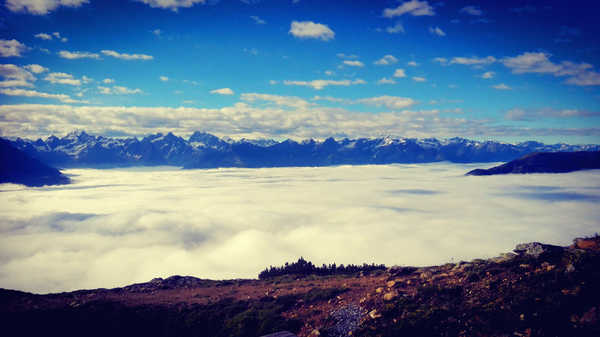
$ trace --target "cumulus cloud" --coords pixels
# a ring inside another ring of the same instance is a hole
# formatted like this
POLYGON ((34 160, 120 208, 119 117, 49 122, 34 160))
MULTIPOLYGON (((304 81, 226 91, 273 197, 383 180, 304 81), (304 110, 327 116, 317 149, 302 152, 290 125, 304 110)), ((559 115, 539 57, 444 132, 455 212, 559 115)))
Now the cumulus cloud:
POLYGON ((404 69, 396 69, 393 76, 397 78, 402 78, 406 77, 406 75, 404 69))
POLYGON ((470 57, 454 57, 450 62, 450 64, 457 64, 473 66, 479 66, 488 65, 493 63, 497 61, 496 57, 490 56, 489 56, 481 58, 475 57, 468 58, 470 57))
POLYGON ((72 99, 71 97, 65 94, 51 94, 32 90, 20 89, 8 88, 6 89, 0 89, 0 94, 9 96, 32 97, 53 99, 58 100, 64 103, 85 103, 84 101, 80 101, 72 99))
POLYGON ((106 78, 102 80, 102 83, 107 84, 111 84, 115 82, 115 80, 110 78, 106 78))
POLYGON ((396 81, 392 78, 385 78, 385 77, 377 81, 378 84, 396 84, 396 81))
POLYGON ((189 8, 197 4, 202 4, 206 3, 206 0, 133 0, 135 1, 143 3, 150 6, 150 7, 155 8, 168 9, 177 12, 181 8, 189 8))
POLYGON ((367 83, 363 79, 348 80, 329 80, 317 79, 319 80, 305 81, 298 81, 286 80, 283 82, 285 85, 304 86, 310 87, 316 90, 320 90, 328 86, 347 86, 367 83))
POLYGON ((0 39, 0 57, 21 57, 24 52, 28 50, 28 47, 15 39, 9 40, 0 39))
POLYGON ((459 12, 465 14, 476 16, 479 16, 483 15, 483 11, 477 6, 471 6, 466 6, 462 8, 461 8, 459 12))
POLYGON ((80 289, 111 288, 172 275, 189 275, 213 279, 254 278, 265 267, 295 260, 301 256, 317 264, 336 262, 345 264, 371 262, 393 265, 435 265, 453 261, 490 257, 512 250, 517 243, 537 241, 566 246, 574 236, 590 235, 600 230, 596 215, 600 189, 592 172, 580 172, 558 175, 467 177, 462 174, 476 166, 439 163, 424 165, 389 165, 295 168, 194 170, 160 169, 66 170, 76 176, 73 186, 26 188, 14 185, 3 185, 0 197, 0 287, 42 293, 80 289), (560 195, 583 196, 578 200, 561 199, 560 195), (445 240, 430 240, 441 236, 445 240))
POLYGON ((443 37, 444 36, 446 36, 446 34, 443 30, 436 26, 437 27, 429 27, 429 30, 430 34, 431 34, 443 37))
POLYGON ((497 90, 511 90, 513 89, 509 86, 503 83, 498 84, 494 85, 491 87, 497 90))
POLYGON ((70 74, 59 72, 55 72, 47 75, 44 79, 45 80, 53 84, 61 84, 77 86, 81 85, 81 80, 77 79, 76 79, 70 74))
POLYGON ((441 57, 437 57, 433 59, 433 61, 442 65, 446 65, 448 61, 446 58, 441 57))
POLYGON ((33 36, 39 39, 46 40, 52 40, 53 38, 50 34, 44 33, 38 33, 33 36))
MULTIPOLYGON (((294 96, 285 96, 268 94, 250 93, 244 93, 240 96, 242 100, 248 102, 258 102, 262 101, 275 104, 280 106, 284 106, 301 109, 311 107, 313 104, 301 98, 294 96)), ((323 100, 323 97, 316 96, 312 99, 317 100, 323 100)), ((333 101, 332 97, 324 100, 333 101)))
POLYGON ((159 76, 160 81, 164 82, 168 82, 169 80, 170 79, 166 76, 159 76))
POLYGON ((234 91, 232 89, 228 88, 219 88, 221 89, 216 89, 209 92, 212 94, 229 95, 233 95, 234 93, 234 91))
POLYGON ((435 12, 432 6, 428 4, 428 1, 411 0, 403 3, 395 8, 386 8, 383 12, 383 16, 387 18, 391 18, 404 15, 405 14, 409 14, 413 16, 434 16, 435 12))
POLYGON ((123 95, 140 94, 144 92, 139 88, 133 89, 123 86, 114 86, 110 87, 98 86, 98 89, 101 94, 108 95, 123 95))
POLYGON ((398 22, 393 26, 389 26, 385 28, 385 30, 387 33, 394 34, 401 33, 405 33, 405 30, 402 24, 403 23, 398 22))
POLYGON ((335 55, 339 58, 344 59, 354 59, 358 58, 358 55, 352 54, 338 53, 335 55))
POLYGON ((343 63, 345 65, 355 67, 364 67, 364 65, 361 61, 355 60, 344 60, 343 63))
POLYGON ((36 80, 35 76, 32 73, 25 69, 13 64, 0 64, 0 76, 4 79, 0 83, 0 87, 33 87, 33 84, 36 80))
POLYGON ((392 55, 388 55, 390 54, 386 55, 385 55, 380 59, 374 62, 375 65, 389 65, 394 64, 398 62, 398 59, 392 55))
POLYGON ((37 74, 45 72, 47 72, 49 69, 37 64, 31 64, 23 67, 33 73, 37 74))
POLYGON ((426 80, 427 79, 423 77, 419 77, 415 76, 416 77, 412 77, 412 80, 416 82, 425 82, 426 80))
POLYGON ((558 77, 567 76, 566 83, 581 86, 587 86, 600 85, 600 73, 592 70, 593 66, 587 63, 576 63, 569 61, 563 61, 559 63, 555 63, 550 60, 551 54, 540 52, 526 52, 522 54, 514 57, 506 57, 501 60, 502 64, 516 74, 534 73, 541 74, 549 74, 558 77))
POLYGON ((143 54, 133 54, 121 53, 111 50, 102 50, 101 53, 107 56, 125 60, 152 60, 154 56, 143 54))
POLYGON ((10 11, 17 12, 22 12, 35 15, 45 15, 61 6, 74 8, 79 7, 83 4, 89 3, 89 0, 6 0, 6 6, 10 11))
POLYGON ((380 96, 376 97, 361 99, 357 100, 357 102, 364 104, 377 106, 378 107, 383 106, 394 110, 403 109, 407 108, 416 104, 417 102, 410 98, 403 97, 389 96, 380 96))
POLYGON ((63 50, 58 53, 61 58, 70 59, 83 59, 87 58, 92 59, 100 59, 100 55, 96 53, 87 52, 75 51, 67 51, 63 50))
POLYGON ((250 16, 250 17, 256 24, 263 25, 261 24, 266 24, 266 21, 257 16, 250 16))
POLYGON ((410 61, 406 64, 409 66, 416 67, 418 66, 418 63, 414 61, 410 61))
POLYGON ((484 72, 480 77, 484 79, 490 79, 494 78, 495 74, 495 72, 489 71, 488 72, 484 72))
POLYGON ((319 39, 323 41, 328 41, 334 39, 335 33, 326 25, 309 21, 292 21, 290 28, 289 33, 293 35, 294 37, 304 39, 319 39))

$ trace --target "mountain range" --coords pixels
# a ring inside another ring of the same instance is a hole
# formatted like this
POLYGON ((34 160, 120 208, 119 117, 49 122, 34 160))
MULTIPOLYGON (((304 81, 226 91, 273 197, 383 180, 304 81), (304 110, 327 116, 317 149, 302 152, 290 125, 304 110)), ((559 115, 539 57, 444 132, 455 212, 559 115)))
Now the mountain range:
POLYGON ((45 164, 61 168, 84 167, 95 168, 170 165, 186 168, 247 167, 278 167, 408 163, 426 163, 444 161, 461 163, 510 161, 532 152, 600 151, 600 145, 578 145, 560 144, 548 145, 534 141, 512 144, 490 141, 477 141, 460 138, 441 140, 430 138, 423 139, 386 137, 380 138, 335 139, 331 137, 321 141, 311 139, 298 142, 293 140, 276 141, 268 139, 254 140, 243 139, 239 140, 223 139, 204 132, 195 132, 187 139, 169 133, 165 134, 160 133, 149 135, 143 138, 115 138, 91 135, 83 131, 74 131, 60 138, 53 135, 45 139, 32 140, 19 138, 10 141, 13 146, 45 164))
POLYGON ((486 175, 511 174, 542 173, 566 173, 580 170, 595 169, 600 169, 600 152, 596 151, 581 151, 577 152, 558 152, 550 153, 546 152, 529 154, 517 159, 495 167, 487 169, 476 169, 467 173, 467 175, 475 175, 479 176, 486 175))

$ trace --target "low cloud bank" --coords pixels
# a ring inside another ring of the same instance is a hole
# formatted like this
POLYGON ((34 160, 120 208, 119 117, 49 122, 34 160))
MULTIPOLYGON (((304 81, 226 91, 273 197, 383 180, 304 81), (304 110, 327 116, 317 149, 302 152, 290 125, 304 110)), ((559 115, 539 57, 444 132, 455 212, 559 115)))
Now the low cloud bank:
POLYGON ((114 287, 177 274, 217 279, 254 277, 267 265, 278 265, 302 256, 316 263, 357 263, 370 262, 407 265, 429 265, 495 255, 510 250, 519 242, 538 241, 564 245, 574 237, 600 232, 600 212, 596 206, 600 196, 599 170, 555 175, 520 175, 465 178, 464 173, 475 166, 438 163, 423 165, 351 166, 310 168, 228 169, 182 171, 171 167, 103 170, 67 170, 75 184, 60 187, 28 188, 5 184, 0 186, 0 287, 45 293, 85 288, 114 287))

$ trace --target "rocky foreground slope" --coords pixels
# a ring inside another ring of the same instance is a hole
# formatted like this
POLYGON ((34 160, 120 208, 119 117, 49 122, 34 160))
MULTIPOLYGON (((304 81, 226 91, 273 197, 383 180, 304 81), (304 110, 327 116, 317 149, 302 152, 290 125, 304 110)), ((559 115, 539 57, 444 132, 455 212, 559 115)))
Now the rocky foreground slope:
POLYGON ((486 175, 511 174, 544 173, 564 173, 582 170, 596 169, 600 169, 600 151, 578 151, 576 152, 541 152, 529 154, 517 159, 501 165, 488 169, 476 169, 467 173, 467 175, 475 175, 479 176, 486 175))
POLYGON ((362 273, 339 275, 321 275, 287 274, 255 280, 238 280, 216 281, 176 276, 121 288, 86 290, 58 294, 38 295, 8 290, 0 290, 0 327, 5 331, 14 331, 24 336, 256 336, 285 331, 302 336, 600 336, 600 237, 596 237, 576 240, 572 246, 562 247, 533 243, 517 245, 516 252, 485 260, 481 259, 430 267, 394 267, 362 273))

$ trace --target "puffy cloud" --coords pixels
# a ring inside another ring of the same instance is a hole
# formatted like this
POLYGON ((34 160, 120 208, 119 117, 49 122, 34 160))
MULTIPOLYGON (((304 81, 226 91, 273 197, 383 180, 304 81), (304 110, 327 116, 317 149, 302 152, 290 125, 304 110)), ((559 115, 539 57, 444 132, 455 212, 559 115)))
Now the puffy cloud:
POLYGON ((66 7, 79 7, 83 4, 89 3, 89 0, 6 0, 6 6, 10 11, 17 12, 23 12, 35 15, 45 15, 59 7, 63 6, 66 7))
POLYGON ((466 6, 462 8, 461 8, 459 12, 465 14, 476 16, 480 16, 484 13, 483 12, 478 6, 474 6, 470 5, 472 6, 466 6))
POLYGON ((86 58, 93 59, 100 59, 100 55, 96 53, 85 52, 77 51, 67 51, 63 50, 58 53, 61 58, 70 59, 82 59, 86 58))
POLYGON ((416 82, 425 82, 426 80, 426 78, 422 77, 418 77, 414 76, 416 77, 412 77, 412 80, 416 82))
POLYGON ((364 104, 378 106, 376 107, 384 106, 390 109, 397 110, 404 109, 416 104, 417 102, 410 98, 393 96, 380 96, 376 97, 361 99, 357 100, 357 102, 364 104))
POLYGON ((106 78, 102 80, 102 83, 107 84, 111 84, 115 82, 115 80, 110 78, 106 78))
POLYGON ((566 83, 576 85, 583 86, 600 85, 600 74, 592 70, 593 66, 587 63, 576 63, 569 61, 564 61, 557 63, 550 61, 550 54, 539 52, 526 52, 522 54, 514 57, 506 57, 501 60, 502 64, 516 74, 534 73, 541 74, 549 74, 558 77, 567 76, 566 83))
POLYGON ((480 77, 484 79, 490 79, 494 78, 495 74, 495 72, 489 71, 488 72, 484 72, 480 77))
POLYGON ((15 39, 9 40, 0 39, 0 57, 21 57, 24 52, 28 50, 28 47, 15 39))
MULTIPOLYGON (((248 93, 243 93, 241 96, 242 101, 251 102, 263 101, 273 103, 280 106, 284 106, 301 109, 311 107, 313 104, 305 100, 298 97, 292 96, 284 96, 268 94, 248 93)), ((316 96, 312 99, 317 100, 323 100, 323 98, 319 96, 316 96)), ((326 99, 330 101, 332 100, 326 99)))
POLYGON ((392 55, 388 54, 389 55, 385 55, 380 59, 374 62, 374 64, 379 65, 389 65, 394 64, 398 62, 398 59, 392 55))
POLYGON ((13 64, 0 64, 0 75, 3 79, 0 83, 0 87, 32 87, 34 86, 32 82, 36 81, 35 76, 25 69, 13 64))
POLYGON ((111 50, 102 50, 101 53, 107 56, 125 60, 152 60, 154 56, 142 54, 133 54, 121 53, 111 50))
POLYGON ((396 81, 394 79, 390 78, 385 78, 385 77, 377 81, 378 84, 396 84, 396 81))
POLYGON ((219 88, 221 89, 216 89, 209 92, 212 94, 229 95, 233 95, 234 93, 234 91, 232 89, 228 88, 219 88))
POLYGON ((9 89, 0 89, 0 94, 11 96, 32 97, 54 99, 58 100, 64 103, 85 103, 85 102, 72 99, 71 97, 65 94, 52 94, 40 92, 34 90, 18 89, 7 88, 9 89))
POLYGON ((498 90, 511 90, 513 89, 509 86, 503 83, 498 84, 494 85, 491 87, 498 90))
POLYGON ((488 56, 483 58, 473 57, 469 58, 467 57, 453 57, 449 64, 473 65, 476 66, 488 65, 493 63, 497 61, 498 60, 494 57, 492 56, 488 56))
POLYGON ((53 38, 50 34, 44 33, 38 33, 33 36, 39 39, 46 40, 52 40, 53 38))
POLYGON ((189 8, 197 4, 202 4, 206 3, 206 0, 134 0, 143 3, 150 6, 150 7, 155 8, 168 9, 177 12, 179 8, 189 8))
POLYGON ((78 86, 81 85, 81 81, 77 79, 74 79, 72 75, 70 74, 59 72, 55 72, 47 75, 44 79, 45 80, 53 84, 62 84, 78 86))
POLYGON ((266 21, 257 16, 250 16, 250 17, 256 24, 263 25, 261 24, 266 24, 266 21))
POLYGON ((416 67, 418 66, 418 63, 414 61, 410 61, 406 64, 409 66, 416 67))
POLYGON ((327 80, 317 79, 319 80, 305 81, 296 81, 286 80, 283 82, 285 85, 306 86, 311 87, 316 90, 320 90, 328 86, 347 86, 367 83, 363 79, 349 80, 327 80))
POLYGON ((436 26, 437 27, 429 27, 429 32, 434 35, 441 36, 446 36, 446 34, 443 30, 436 26))
POLYGON ((164 82, 168 82, 169 80, 170 79, 166 76, 161 76, 159 77, 160 81, 164 82))
POLYGON ((140 89, 136 88, 137 89, 132 89, 122 86, 114 86, 110 87, 98 86, 98 90, 99 90, 101 94, 108 95, 123 95, 140 94, 144 92, 140 89))
POLYGON ((364 67, 364 65, 361 61, 355 60, 344 60, 343 63, 344 64, 348 66, 357 67, 364 67))
POLYGON ((292 21, 289 32, 292 35, 297 38, 306 39, 310 38, 315 39, 319 39, 323 41, 328 41, 334 39, 335 33, 326 25, 309 21, 292 21))
POLYGON ((414 16, 434 16, 435 14, 433 7, 428 4, 428 1, 411 0, 403 3, 395 8, 386 8, 383 12, 383 16, 387 18, 391 18, 402 15, 407 14, 414 16))
POLYGON ((406 75, 404 69, 396 69, 394 74, 393 76, 397 78, 402 78, 406 77, 406 75))
POLYGON ((389 26, 385 28, 385 30, 387 33, 394 34, 401 33, 405 33, 405 30, 403 26, 400 22, 398 22, 393 26, 389 26))
POLYGON ((49 69, 37 64, 31 64, 23 67, 33 73, 37 74, 45 72, 49 70, 49 69))

